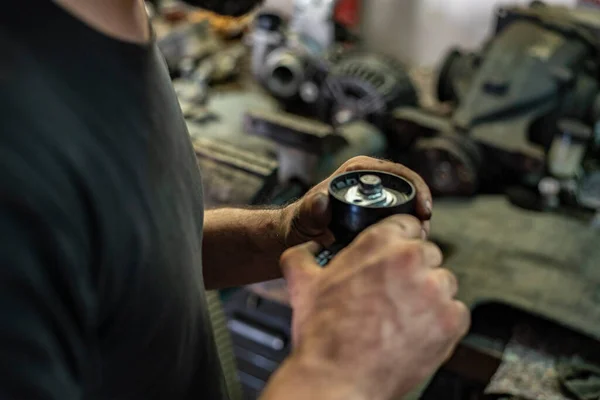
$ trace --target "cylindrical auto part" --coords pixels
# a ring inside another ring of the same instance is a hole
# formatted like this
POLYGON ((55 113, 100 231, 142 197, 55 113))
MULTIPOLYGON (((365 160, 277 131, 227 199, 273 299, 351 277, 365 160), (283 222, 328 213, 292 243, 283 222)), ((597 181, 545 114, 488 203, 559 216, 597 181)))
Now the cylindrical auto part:
POLYGON ((556 209, 560 204, 560 200, 559 196, 561 191, 560 182, 556 179, 552 177, 543 177, 538 184, 538 190, 541 197, 541 203, 542 209, 547 210, 556 209))
POLYGON ((467 137, 460 134, 449 134, 430 138, 422 138, 416 142, 411 165, 415 171, 421 175, 430 188, 434 196, 469 196, 475 194, 479 185, 479 166, 481 162, 481 156, 478 146, 467 137))
POLYGON ((267 56, 261 75, 261 80, 272 95, 276 97, 287 99, 295 96, 299 94, 300 88, 305 79, 305 64, 302 58, 291 50, 286 48, 281 48, 273 51, 267 56))
POLYGON ((344 173, 333 178, 329 186, 329 196, 332 213, 332 218, 329 228, 337 241, 328 249, 322 250, 315 259, 320 266, 326 266, 333 257, 348 244, 361 232, 370 226, 392 215, 399 214, 408 214, 415 215, 416 209, 416 190, 412 183, 402 177, 392 174, 379 171, 369 171, 365 170, 344 173))
POLYGON ((282 18, 277 14, 265 12, 257 16, 255 28, 252 35, 252 49, 251 66, 252 72, 255 77, 259 77, 268 54, 275 48, 281 44, 283 40, 283 36, 280 30, 283 22, 282 18))
POLYGON ((555 137, 551 145, 548 156, 548 168, 550 173, 555 177, 561 179, 567 179, 575 177, 580 168, 587 149, 588 144, 593 134, 592 129, 586 125, 574 120, 565 119, 558 122, 559 133, 555 137))
POLYGON ((416 205, 416 189, 408 180, 393 174, 377 171, 353 171, 336 176, 331 182, 329 188, 329 195, 332 213, 332 220, 330 228, 338 243, 348 243, 361 232, 368 227, 389 216, 396 214, 414 214, 416 205))
POLYGON ((454 84, 453 80, 456 68, 463 54, 457 49, 452 49, 450 51, 444 60, 438 74, 437 83, 437 97, 440 102, 452 101, 456 101, 456 94, 454 88, 454 84))

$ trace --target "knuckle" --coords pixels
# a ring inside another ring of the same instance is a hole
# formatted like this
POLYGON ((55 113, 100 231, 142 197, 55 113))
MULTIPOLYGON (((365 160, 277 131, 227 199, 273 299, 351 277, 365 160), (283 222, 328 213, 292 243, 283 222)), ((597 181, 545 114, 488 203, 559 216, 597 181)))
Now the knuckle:
POLYGON ((399 215, 398 217, 405 223, 409 225, 414 226, 420 227, 421 226, 421 222, 416 216, 408 214, 403 214, 405 215, 399 215))
POLYGON ((390 239, 395 238, 393 237, 398 235, 398 230, 397 226, 394 226, 394 224, 387 223, 383 223, 374 227, 375 234, 378 235, 379 239, 386 242, 390 239))
POLYGON ((450 271, 451 270, 444 269, 443 270, 448 287, 449 295, 453 296, 457 293, 458 289, 458 280, 455 274, 450 271))
POLYGON ((429 273, 423 282, 422 289, 423 293, 423 297, 428 301, 430 305, 434 305, 439 303, 442 297, 443 293, 443 289, 440 281, 435 274, 429 273))
POLYGON ((409 177, 412 182, 413 183, 422 186, 422 188, 424 188, 428 189, 428 186, 422 177, 416 172, 412 169, 405 167, 406 169, 406 173, 409 177))
POLYGON ((363 242, 370 245, 385 244, 389 238, 390 234, 389 229, 383 225, 372 226, 370 229, 364 231, 362 235, 363 242))
POLYGON ((471 323, 471 314, 469 308, 462 302, 458 301, 454 301, 455 306, 457 311, 456 311, 459 316, 460 321, 458 329, 458 333, 461 338, 466 335, 469 330, 471 323))
POLYGON ((440 323, 440 327, 442 335, 446 337, 452 337, 457 336, 459 328, 459 319, 457 314, 453 312, 448 312, 441 315, 439 323, 440 323))
MULTIPOLYGON (((438 267, 443 263, 444 259, 443 253, 441 249, 435 244, 431 242, 426 242, 423 249, 424 256, 427 260, 428 264, 438 267)), ((454 281, 457 278, 449 271, 447 272, 453 275, 454 281)))
POLYGON ((467 333, 470 325, 470 312, 463 302, 453 301, 449 307, 444 308, 444 311, 440 314, 439 327, 440 325, 441 334, 446 337, 451 337, 458 340, 467 333))
POLYGON ((396 255, 395 253, 397 263, 409 267, 415 267, 420 266, 423 262, 423 252, 421 248, 422 246, 419 242, 413 241, 406 242, 401 246, 396 246, 396 255))
POLYGON ((402 227, 404 231, 409 232, 416 232, 414 231, 420 232, 421 228, 421 222, 416 216, 405 214, 400 215, 395 215, 388 218, 393 222, 402 227))
POLYGON ((284 252, 280 257, 280 263, 281 267, 285 269, 287 268, 294 263, 298 250, 294 248, 290 248, 285 251, 284 252))

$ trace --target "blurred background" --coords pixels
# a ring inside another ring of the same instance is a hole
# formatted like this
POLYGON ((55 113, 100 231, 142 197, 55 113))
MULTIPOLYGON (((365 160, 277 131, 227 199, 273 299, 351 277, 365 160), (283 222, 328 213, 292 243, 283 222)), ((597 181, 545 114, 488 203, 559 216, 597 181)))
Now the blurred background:
MULTIPOLYGON (((367 6, 362 6, 361 17, 363 34, 370 48, 383 51, 421 66, 434 65, 450 47, 459 43, 468 48, 473 48, 481 43, 491 31, 493 24, 493 16, 498 6, 505 4, 516 4, 527 5, 530 1, 522 0, 515 1, 485 0, 370 0, 367 6), (396 40, 403 37, 410 40, 396 40)), ((293 2, 286 0, 266 0, 265 8, 276 10, 290 16, 293 9, 293 2)), ((575 6, 578 0, 550 0, 545 3, 570 6, 575 6)))
MULTIPOLYGON (((447 264, 461 282, 459 298, 472 308, 472 329, 448 362, 407 398, 430 400, 541 400, 600 400, 600 117, 600 12, 596 1, 386 0, 268 0, 262 8, 239 18, 224 17, 166 0, 149 3, 149 10, 181 104, 202 172, 207 207, 285 205, 297 199, 355 155, 381 157, 410 166, 424 178, 435 196, 431 240, 441 247, 447 264)), ((290 332, 291 312, 284 280, 208 293, 219 349, 232 399, 257 399, 269 378, 291 350, 290 332)), ((371 172, 335 177, 328 194, 337 201, 336 244, 319 255, 318 262, 325 267, 337 251, 377 218, 399 212, 413 213, 414 192, 402 179, 371 172)))

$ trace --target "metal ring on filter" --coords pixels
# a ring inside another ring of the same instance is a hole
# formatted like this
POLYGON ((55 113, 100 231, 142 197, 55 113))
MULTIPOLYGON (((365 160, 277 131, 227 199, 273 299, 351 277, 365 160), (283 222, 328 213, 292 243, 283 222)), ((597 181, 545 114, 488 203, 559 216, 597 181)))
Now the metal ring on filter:
POLYGON ((395 214, 407 214, 416 215, 416 190, 413 184, 406 179, 396 175, 378 171, 354 171, 342 174, 333 178, 329 186, 329 197, 331 205, 332 217, 329 227, 336 240, 333 246, 320 252, 316 258, 316 262, 323 267, 343 248, 351 242, 360 232, 383 219, 395 214))
POLYGON ((360 177, 358 185, 350 188, 346 193, 345 198, 348 202, 361 206, 376 206, 385 207, 391 205, 396 201, 397 197, 394 193, 384 188, 381 181, 381 178, 375 175, 366 174, 360 177))
POLYGON ((396 175, 379 171, 352 171, 337 176, 330 182, 329 194, 332 211, 332 223, 330 228, 337 240, 348 240, 369 226, 393 214, 415 214, 416 198, 416 190, 413 184, 406 179, 396 175))

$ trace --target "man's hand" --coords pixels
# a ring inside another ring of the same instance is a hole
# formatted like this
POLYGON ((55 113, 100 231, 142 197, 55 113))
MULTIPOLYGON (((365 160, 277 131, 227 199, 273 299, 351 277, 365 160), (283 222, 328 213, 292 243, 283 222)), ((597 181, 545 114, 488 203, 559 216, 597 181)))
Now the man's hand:
POLYGON ((429 220, 432 212, 432 199, 431 194, 427 186, 420 176, 411 170, 400 164, 363 156, 359 156, 349 160, 333 173, 331 177, 312 188, 303 198, 287 207, 284 211, 283 226, 282 228, 286 243, 290 247, 313 240, 324 246, 330 245, 333 241, 333 237, 328 228, 331 216, 328 201, 328 186, 332 178, 341 173, 360 170, 375 170, 392 173, 403 177, 409 180, 414 184, 417 191, 417 214, 422 223, 421 237, 426 239, 430 228, 429 220))
POLYGON ((453 351, 460 338, 467 332, 470 321, 469 311, 464 304, 454 299, 457 292, 457 281, 451 272, 441 268, 442 254, 434 244, 421 240, 421 222, 412 216, 398 215, 389 218, 364 231, 323 269, 315 264, 314 257, 320 246, 312 242, 287 250, 281 258, 282 269, 288 281, 294 313, 293 328, 295 352, 275 376, 265 392, 265 399, 285 398, 358 399, 380 400, 398 398, 406 394, 443 363, 453 351))
POLYGON ((279 261, 281 255, 287 248, 310 241, 315 241, 324 246, 330 245, 334 238, 328 228, 331 216, 327 192, 329 183, 333 176, 344 172, 360 170, 377 170, 392 173, 408 179, 414 184, 417 191, 417 214, 421 222, 420 237, 426 237, 429 227, 429 219, 431 215, 431 195, 424 181, 414 172, 399 164, 366 157, 356 157, 343 164, 330 178, 322 182, 309 191, 302 199, 282 209, 236 209, 230 208, 207 211, 204 218, 203 253, 203 273, 206 287, 212 289, 243 285, 282 277, 279 261), (222 251, 225 247, 236 251, 222 251))

